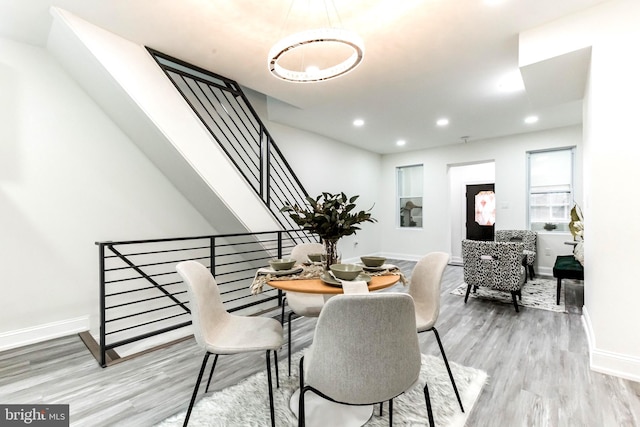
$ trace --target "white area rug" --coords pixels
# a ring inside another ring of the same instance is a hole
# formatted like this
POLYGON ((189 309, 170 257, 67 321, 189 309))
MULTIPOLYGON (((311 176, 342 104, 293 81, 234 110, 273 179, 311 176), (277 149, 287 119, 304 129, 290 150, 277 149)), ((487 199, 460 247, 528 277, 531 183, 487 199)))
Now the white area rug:
MULTIPOLYGON (((556 279, 529 279, 524 285, 522 289, 522 299, 517 302, 521 306, 558 312, 566 312, 564 300, 564 286, 560 295, 560 304, 556 306, 556 289, 557 283, 556 279)), ((512 307, 512 298, 510 293, 495 290, 485 287, 479 287, 476 292, 471 291, 469 298, 478 298, 492 300, 511 305, 512 307)), ((467 288, 467 284, 463 283, 453 290, 451 294, 464 296, 467 288)))
MULTIPOLYGON (((394 425, 403 426, 428 426, 427 409, 422 388, 426 379, 428 385, 433 411, 435 424, 440 427, 463 427, 487 379, 487 372, 449 362, 465 408, 465 414, 461 412, 442 358, 427 355, 423 355, 420 385, 406 393, 394 399, 394 425)), ((189 423, 191 427, 208 426, 234 426, 266 426, 270 423, 266 373, 262 371, 231 387, 205 395, 196 402, 189 423)), ((288 378, 286 360, 280 363, 280 388, 276 390, 274 377, 274 402, 276 418, 276 426, 297 426, 297 419, 288 407, 291 394, 298 388, 298 361, 301 356, 300 352, 292 355, 292 375, 288 378)), ((388 426, 388 404, 384 404, 383 417, 379 417, 379 407, 377 404, 372 417, 365 426, 388 426)), ((167 427, 182 426, 189 401, 185 401, 185 410, 163 421, 157 427, 167 427)))

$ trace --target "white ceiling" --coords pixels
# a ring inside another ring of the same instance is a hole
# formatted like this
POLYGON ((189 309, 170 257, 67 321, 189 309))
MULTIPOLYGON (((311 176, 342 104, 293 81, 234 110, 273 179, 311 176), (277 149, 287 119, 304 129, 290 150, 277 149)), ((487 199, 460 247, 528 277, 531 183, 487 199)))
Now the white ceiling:
POLYGON ((492 0, 497 5, 489 6, 486 0, 333 0, 344 27, 358 32, 364 40, 366 52, 363 63, 354 71, 337 79, 316 83, 291 83, 278 80, 267 70, 267 55, 270 48, 279 38, 304 26, 327 26, 326 13, 308 6, 313 0, 216 0, 0 0, 0 36, 40 45, 46 44, 51 18, 47 9, 53 4, 134 42, 145 45, 235 80, 244 86, 268 95, 270 120, 315 132, 377 153, 390 153, 458 143, 465 137, 470 141, 581 123, 581 100, 533 106, 525 90, 508 93, 499 90, 498 83, 505 74, 518 70, 518 33, 597 4, 604 0, 492 0), (524 118, 532 114, 539 115, 539 121, 532 125, 524 124, 524 118), (434 123, 443 116, 451 121, 447 127, 439 127, 434 123), (351 123, 356 118, 365 119, 366 125, 356 129, 351 123), (403 148, 394 146, 397 139, 407 140, 403 148))

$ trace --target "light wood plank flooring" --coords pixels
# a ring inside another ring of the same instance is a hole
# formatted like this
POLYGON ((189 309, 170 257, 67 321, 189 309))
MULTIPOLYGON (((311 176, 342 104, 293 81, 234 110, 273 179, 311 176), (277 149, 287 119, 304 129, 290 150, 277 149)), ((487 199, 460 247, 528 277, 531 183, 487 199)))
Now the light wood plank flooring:
MULTIPOLYGON (((462 267, 450 266, 446 269, 443 283, 441 315, 437 325, 450 361, 486 370, 490 377, 469 418, 467 426, 640 426, 640 384, 589 371, 587 344, 579 313, 581 293, 578 288, 567 286, 570 314, 523 308, 516 314, 512 306, 473 299, 465 305, 462 297, 448 294, 456 285, 462 282, 462 267)), ((179 411, 186 408, 202 357, 202 352, 192 339, 104 369, 100 367, 76 335, 0 353, 0 403, 67 403, 71 405, 71 420, 73 426, 150 426, 179 411)), ((265 367, 264 356, 257 354, 220 357, 214 380, 216 389, 226 387, 265 367)), ((315 319, 294 319, 294 351, 304 348, 311 340, 315 319)), ((420 336, 423 353, 440 356, 433 334, 423 332, 420 336)), ((414 263, 397 261, 408 276, 414 263)), ((286 348, 279 353, 282 360, 286 357, 286 348)))

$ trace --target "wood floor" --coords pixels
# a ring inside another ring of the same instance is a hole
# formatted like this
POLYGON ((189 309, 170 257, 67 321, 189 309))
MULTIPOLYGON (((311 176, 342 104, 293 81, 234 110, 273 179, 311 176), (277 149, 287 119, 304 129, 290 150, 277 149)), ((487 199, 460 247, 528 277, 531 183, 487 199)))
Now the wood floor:
MULTIPOLYGON (((456 285, 462 282, 462 267, 448 266, 443 281, 441 314, 437 325, 450 361, 488 371, 489 379, 469 417, 467 426, 591 426, 595 427, 640 426, 640 384, 589 371, 587 344, 579 313, 581 293, 578 287, 567 286, 569 313, 556 313, 523 307, 517 314, 512 306, 474 299, 465 304, 462 297, 448 294, 456 285)), ((202 352, 192 339, 104 369, 100 368, 78 337, 71 336, 0 353, 0 404, 19 403, 70 404, 72 426, 150 426, 177 412, 186 408, 202 357, 202 352)), ((215 388, 224 388, 265 367, 262 353, 242 356, 220 356, 214 379, 215 388)), ((294 319, 294 352, 310 344, 316 319, 294 319)), ((420 336, 422 352, 440 356, 433 334, 423 332, 420 336)), ((409 275, 414 263, 396 262, 409 275)), ((285 347, 279 356, 283 361, 287 354, 285 347)))

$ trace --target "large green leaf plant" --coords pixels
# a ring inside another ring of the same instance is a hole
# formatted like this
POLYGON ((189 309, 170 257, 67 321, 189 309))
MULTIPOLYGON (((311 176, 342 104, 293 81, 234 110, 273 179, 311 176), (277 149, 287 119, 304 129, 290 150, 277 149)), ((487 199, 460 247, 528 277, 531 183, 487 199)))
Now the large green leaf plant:
POLYGON ((360 229, 359 224, 366 222, 372 223, 378 221, 371 216, 371 209, 357 211, 355 202, 360 196, 347 197, 343 192, 336 194, 324 192, 314 198, 310 197, 306 198, 308 205, 304 206, 286 204, 281 208, 281 212, 287 212, 293 221, 304 229, 316 234, 324 240, 337 242, 341 237, 355 234, 360 229))

